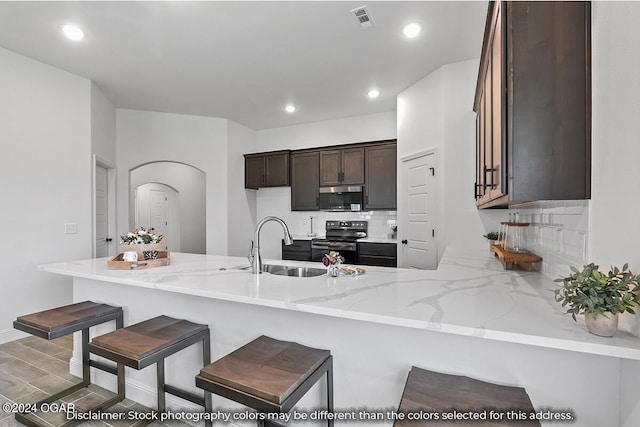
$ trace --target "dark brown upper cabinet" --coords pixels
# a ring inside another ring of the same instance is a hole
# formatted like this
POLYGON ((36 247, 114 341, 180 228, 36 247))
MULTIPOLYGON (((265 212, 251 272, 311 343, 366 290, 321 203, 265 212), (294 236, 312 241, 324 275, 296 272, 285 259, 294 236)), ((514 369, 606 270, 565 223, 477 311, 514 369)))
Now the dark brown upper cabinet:
POLYGON ((320 151, 320 186, 351 185, 360 185, 364 184, 365 178, 365 172, 364 147, 355 147, 351 148, 327 150, 320 151))
POLYGON ((284 150, 275 152, 263 153, 245 154, 245 188, 250 189, 256 189, 264 187, 269 187, 286 186, 290 185, 289 174, 289 164, 290 150, 284 150))
POLYGON ((305 152, 299 152, 291 153, 291 211, 315 211, 319 210, 319 152, 315 151, 307 151, 305 152))
POLYGON ((474 107, 476 114, 476 173, 474 187, 475 203, 481 208, 506 206, 514 203, 539 200, 565 200, 590 198, 591 153, 591 33, 590 29, 591 11, 589 2, 490 2, 485 29, 474 107))
POLYGON ((371 145, 365 147, 365 191, 364 210, 381 210, 385 209, 394 210, 397 208, 397 155, 396 143, 391 144, 371 145))

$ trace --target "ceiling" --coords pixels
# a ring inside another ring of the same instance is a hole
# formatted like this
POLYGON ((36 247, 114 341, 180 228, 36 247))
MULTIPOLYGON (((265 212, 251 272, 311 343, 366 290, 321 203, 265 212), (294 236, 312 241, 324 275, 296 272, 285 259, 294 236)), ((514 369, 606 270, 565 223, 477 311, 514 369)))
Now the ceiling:
POLYGON ((0 46, 94 81, 116 107, 228 118, 255 130, 394 110, 398 93, 442 65, 479 57, 488 2, 424 1, 399 2, 393 1, 205 2, 122 2, 0 2, 0 46), (58 26, 64 23, 73 23, 83 28, 87 37, 79 42, 72 42, 63 37, 58 26), (350 10, 367 4, 376 26, 362 30, 350 10), (402 34, 402 25, 414 21, 420 22, 424 29, 416 39, 406 39, 402 34), (366 92, 375 86, 381 93, 377 99, 369 99, 366 92), (290 115, 282 109, 289 103, 296 105, 297 111, 290 115))

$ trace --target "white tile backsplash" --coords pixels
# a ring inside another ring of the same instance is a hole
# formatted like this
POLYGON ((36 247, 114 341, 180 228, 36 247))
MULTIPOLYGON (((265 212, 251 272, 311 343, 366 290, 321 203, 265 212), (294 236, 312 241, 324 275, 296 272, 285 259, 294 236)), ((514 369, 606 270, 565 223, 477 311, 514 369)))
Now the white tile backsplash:
MULTIPOLYGON (((391 226, 396 224, 397 218, 397 211, 335 212, 324 212, 320 211, 304 212, 291 211, 290 187, 276 187, 257 190, 257 220, 270 215, 279 217, 285 221, 293 236, 306 236, 310 231, 311 218, 313 216, 314 232, 320 235, 325 235, 325 224, 327 220, 368 220, 368 236, 377 238, 386 237, 391 233, 391 226)), ((261 241, 261 252, 264 258, 280 259, 281 249, 280 242, 283 234, 278 226, 270 226, 264 228, 262 233, 264 237, 261 241)))
POLYGON ((589 200, 579 200, 577 201, 543 201, 524 204, 510 208, 510 212, 519 212, 521 221, 530 222, 528 238, 530 250, 543 258, 541 265, 541 272, 551 279, 567 274, 570 266, 580 267, 587 263, 587 257, 589 200))

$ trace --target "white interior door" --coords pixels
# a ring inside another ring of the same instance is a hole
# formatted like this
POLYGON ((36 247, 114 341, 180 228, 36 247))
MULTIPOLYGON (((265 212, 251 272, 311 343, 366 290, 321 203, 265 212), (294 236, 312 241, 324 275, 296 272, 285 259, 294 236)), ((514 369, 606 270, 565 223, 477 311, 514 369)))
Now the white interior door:
POLYGON ((108 186, 108 172, 106 168, 96 164, 95 175, 95 257, 105 257, 109 256, 109 242, 108 239, 109 225, 108 186))
POLYGON ((437 269, 437 259, 436 228, 437 220, 436 191, 435 154, 434 152, 404 160, 402 165, 403 181, 403 188, 401 189, 402 211, 401 225, 399 231, 402 266, 408 268, 437 269))
POLYGON ((151 229, 155 232, 164 236, 162 246, 166 249, 176 252, 180 252, 180 234, 178 200, 179 195, 176 190, 166 185, 158 183, 148 183, 139 186, 134 190, 135 204, 135 215, 136 227, 140 227, 151 229))
POLYGON ((149 193, 149 228, 156 233, 164 235, 163 246, 167 247, 168 243, 167 228, 168 223, 167 212, 167 202, 168 200, 166 191, 162 189, 151 189, 149 193))

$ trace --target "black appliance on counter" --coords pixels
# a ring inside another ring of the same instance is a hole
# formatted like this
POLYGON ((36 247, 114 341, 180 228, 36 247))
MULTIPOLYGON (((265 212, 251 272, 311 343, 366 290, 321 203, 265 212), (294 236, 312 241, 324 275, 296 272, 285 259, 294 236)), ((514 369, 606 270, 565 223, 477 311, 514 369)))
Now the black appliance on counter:
POLYGON ((357 247, 356 240, 367 237, 368 221, 326 221, 325 229, 326 233, 326 238, 314 238, 311 243, 312 255, 312 261, 322 261, 323 256, 331 251, 336 251, 345 257, 345 263, 356 263, 357 255, 357 247))

